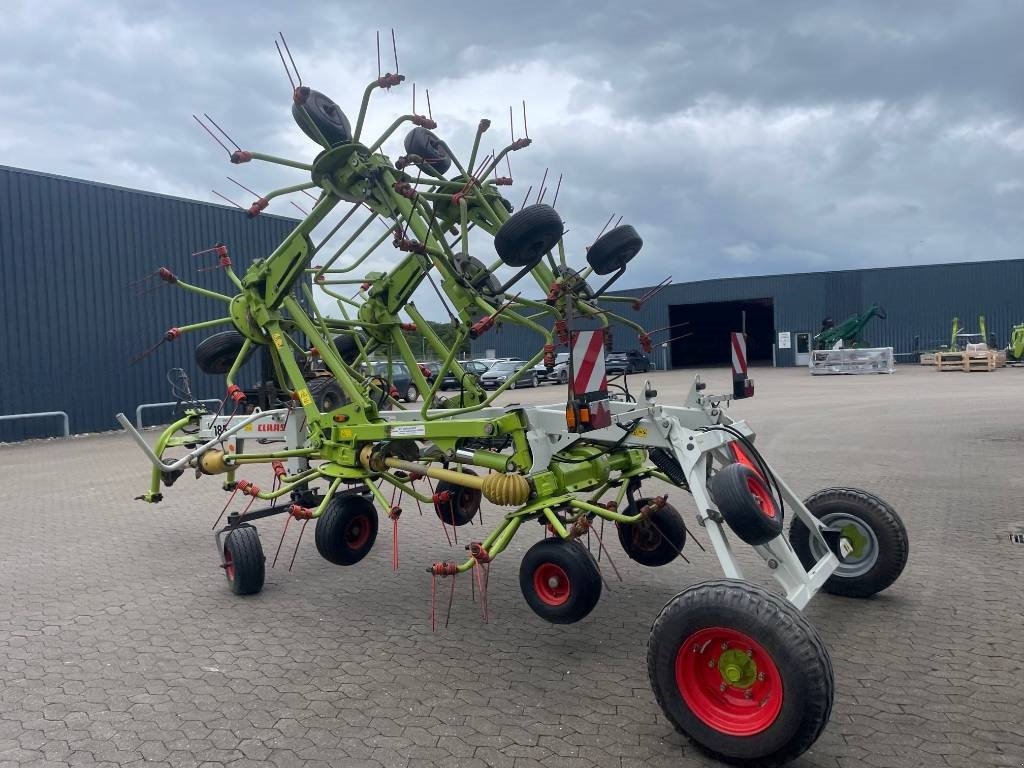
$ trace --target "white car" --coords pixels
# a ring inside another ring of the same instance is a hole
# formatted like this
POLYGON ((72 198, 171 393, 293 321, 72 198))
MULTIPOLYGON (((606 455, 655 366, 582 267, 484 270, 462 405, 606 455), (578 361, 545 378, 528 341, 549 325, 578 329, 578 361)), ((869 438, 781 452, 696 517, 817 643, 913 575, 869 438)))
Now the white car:
POLYGON ((570 354, 567 352, 561 352, 556 355, 554 367, 549 371, 545 366, 543 362, 535 366, 533 370, 535 371, 542 382, 548 382, 566 384, 568 383, 569 373, 568 367, 570 354))

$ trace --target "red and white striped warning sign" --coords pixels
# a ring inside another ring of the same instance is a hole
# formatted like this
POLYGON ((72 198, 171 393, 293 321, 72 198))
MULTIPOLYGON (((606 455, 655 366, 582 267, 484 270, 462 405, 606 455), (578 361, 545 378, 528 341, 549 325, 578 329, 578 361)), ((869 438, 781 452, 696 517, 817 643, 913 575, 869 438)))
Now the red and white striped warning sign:
POLYGON ((594 392, 607 390, 607 381, 605 369, 604 346, 604 334, 602 330, 596 331, 581 331, 576 334, 573 344, 572 353, 575 374, 573 386, 573 391, 578 395, 594 392))
POLYGON ((737 332, 731 332, 732 371, 734 379, 739 378, 746 378, 747 374, 747 360, 745 334, 737 332))

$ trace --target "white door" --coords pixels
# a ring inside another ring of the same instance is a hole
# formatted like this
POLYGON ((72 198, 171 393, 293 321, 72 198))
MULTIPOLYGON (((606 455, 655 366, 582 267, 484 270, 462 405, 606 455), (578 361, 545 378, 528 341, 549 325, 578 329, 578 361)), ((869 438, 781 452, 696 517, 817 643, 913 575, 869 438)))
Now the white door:
POLYGON ((808 366, 810 362, 811 333, 795 333, 795 362, 797 366, 808 366))

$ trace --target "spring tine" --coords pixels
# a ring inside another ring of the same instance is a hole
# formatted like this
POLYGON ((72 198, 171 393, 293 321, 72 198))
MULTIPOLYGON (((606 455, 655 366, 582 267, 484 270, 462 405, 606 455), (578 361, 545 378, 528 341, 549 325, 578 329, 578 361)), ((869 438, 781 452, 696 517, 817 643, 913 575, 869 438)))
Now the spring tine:
POLYGON ((432 112, 430 98, 429 93, 429 89, 425 89, 426 96, 428 109, 428 118, 432 119, 432 112))
POLYGON ((532 190, 532 184, 528 189, 525 196, 523 201, 519 209, 522 210, 525 206, 530 194, 532 190))
POLYGON ((276 40, 275 45, 283 66, 292 88, 293 93, 296 87, 294 80, 290 71, 286 63, 280 46, 276 40))
POLYGON ((211 190, 211 192, 227 202, 242 210, 246 210, 244 207, 229 198, 228 198, 215 190, 211 190))
POLYGON ((299 546, 301 542, 302 536, 309 521, 309 519, 305 519, 300 529, 300 533, 297 540, 289 566, 288 570, 289 572, 292 570, 299 546))
POLYGON ((294 201, 290 201, 293 206, 295 207, 302 213, 306 216, 309 216, 309 212, 308 212, 296 203, 294 201))
POLYGON ((399 74, 399 68, 397 52, 397 47, 394 29, 392 27, 391 32, 395 64, 395 74, 399 74))
POLYGON ((608 226, 611 222, 615 215, 613 212, 606 223, 595 238, 591 245, 599 239, 604 233, 608 226))
POLYGON ((216 127, 219 132, 233 145, 234 145, 237 150, 241 151, 241 147, 237 143, 206 113, 204 113, 204 117, 212 124, 216 127))
POLYGON ((540 184, 539 191, 537 200, 538 204, 541 200, 541 196, 544 190, 544 184, 545 184, 549 169, 546 167, 540 184))
POLYGON ((231 157, 231 151, 201 120, 193 113, 193 119, 216 141, 227 153, 231 157))
POLYGON ((560 173, 557 181, 556 188, 553 199, 551 205, 553 208, 556 205, 561 183, 564 175, 560 173))
POLYGON ((524 99, 522 103, 523 109, 524 135, 526 139, 529 139, 529 135, 528 131, 526 111, 526 104, 524 99))
POLYGON ((226 176, 227 179, 241 188, 246 191, 258 198, 263 197, 257 193, 239 182, 230 176, 226 176))
POLYGON ((302 86, 302 79, 293 58, 285 38, 282 32, 279 32, 279 36, 293 68, 300 87, 302 86))

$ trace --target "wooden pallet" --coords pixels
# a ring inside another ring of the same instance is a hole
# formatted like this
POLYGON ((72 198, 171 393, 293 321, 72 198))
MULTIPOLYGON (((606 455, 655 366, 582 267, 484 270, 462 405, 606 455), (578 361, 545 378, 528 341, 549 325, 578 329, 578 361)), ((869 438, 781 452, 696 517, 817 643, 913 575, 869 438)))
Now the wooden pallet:
POLYGON ((958 352, 936 352, 934 356, 935 362, 935 367, 937 371, 960 371, 964 370, 964 353, 958 352))
POLYGON ((996 367, 996 359, 994 353, 988 353, 983 355, 963 354, 962 370, 965 372, 984 371, 994 371, 996 367))
POLYGON ((920 364, 924 366, 934 366, 936 363, 936 354, 932 352, 924 352, 920 354, 920 364))

